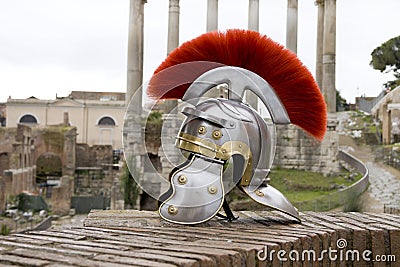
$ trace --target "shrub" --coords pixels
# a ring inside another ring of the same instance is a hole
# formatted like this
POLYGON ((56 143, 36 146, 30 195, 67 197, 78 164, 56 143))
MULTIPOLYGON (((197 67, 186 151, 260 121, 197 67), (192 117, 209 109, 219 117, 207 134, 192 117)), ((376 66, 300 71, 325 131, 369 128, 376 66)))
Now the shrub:
POLYGON ((10 234, 11 230, 7 225, 3 224, 2 223, 0 230, 0 235, 6 235, 10 234))

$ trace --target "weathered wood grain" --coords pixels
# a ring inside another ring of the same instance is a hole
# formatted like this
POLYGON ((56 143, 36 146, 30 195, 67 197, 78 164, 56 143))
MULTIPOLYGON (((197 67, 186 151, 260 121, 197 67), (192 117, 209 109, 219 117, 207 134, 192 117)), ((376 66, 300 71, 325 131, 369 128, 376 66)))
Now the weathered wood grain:
POLYGON ((7 236, 0 236, 0 266, 160 266, 164 267, 177 266, 197 267, 210 266, 345 266, 400 266, 400 216, 387 214, 330 212, 322 213, 308 212, 300 215, 303 220, 301 224, 295 223, 285 215, 276 212, 262 211, 237 212, 239 220, 232 222, 216 219, 194 226, 185 226, 164 222, 155 212, 131 210, 127 211, 91 211, 84 223, 85 227, 58 228, 42 231, 34 231, 14 234, 7 236), (280 261, 276 256, 266 260, 260 260, 257 256, 263 249, 289 252, 294 250, 301 254, 303 251, 314 250, 318 255, 322 250, 337 249, 337 240, 346 239, 348 250, 371 250, 375 254, 387 255, 391 254, 396 256, 397 262, 375 263, 359 261, 346 262, 324 258, 318 262, 306 257, 305 261, 280 261))

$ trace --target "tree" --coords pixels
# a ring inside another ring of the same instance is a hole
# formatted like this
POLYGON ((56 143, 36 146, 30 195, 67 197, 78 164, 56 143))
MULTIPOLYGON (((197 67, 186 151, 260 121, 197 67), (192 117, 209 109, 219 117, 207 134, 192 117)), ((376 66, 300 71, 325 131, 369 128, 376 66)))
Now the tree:
POLYGON ((336 90, 336 111, 340 111, 349 110, 349 105, 346 100, 346 99, 343 98, 338 90, 336 90))
MULTIPOLYGON (((139 188, 128 167, 126 162, 124 162, 120 176, 121 183, 120 184, 122 189, 124 193, 124 202, 126 207, 129 208, 133 208, 136 206, 136 202, 139 195, 139 188)), ((131 170, 135 173, 133 175, 138 175, 138 174, 137 170, 131 170)), ((136 164, 132 165, 136 167, 136 164)))
POLYGON ((388 81, 385 85, 391 89, 395 88, 396 86, 400 85, 400 35, 387 41, 380 46, 374 49, 371 54, 372 58, 370 64, 373 68, 381 71, 387 73, 393 72, 393 74, 396 79, 392 81, 388 81))

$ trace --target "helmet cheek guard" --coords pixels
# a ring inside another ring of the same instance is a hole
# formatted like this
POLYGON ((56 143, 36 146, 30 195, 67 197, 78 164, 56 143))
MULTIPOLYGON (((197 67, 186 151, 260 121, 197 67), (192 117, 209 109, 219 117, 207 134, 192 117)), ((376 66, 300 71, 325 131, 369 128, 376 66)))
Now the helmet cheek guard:
POLYGON ((190 152, 187 161, 173 169, 170 174, 170 189, 159 198, 159 212, 162 218, 172 222, 184 224, 194 224, 206 221, 215 216, 224 204, 224 196, 236 185, 256 202, 285 213, 300 221, 298 212, 288 200, 276 189, 271 186, 267 177, 274 159, 275 147, 275 131, 274 124, 289 124, 290 120, 284 107, 273 89, 263 78, 248 70, 237 67, 220 67, 211 70, 198 77, 191 85, 182 99, 187 105, 182 111, 186 118, 182 125, 176 140, 176 146, 183 151, 190 152), (253 108, 242 102, 245 90, 250 90, 258 96, 269 111, 273 123, 267 123, 253 108), (216 86, 224 83, 228 85, 229 91, 229 99, 200 99, 203 95, 216 86))

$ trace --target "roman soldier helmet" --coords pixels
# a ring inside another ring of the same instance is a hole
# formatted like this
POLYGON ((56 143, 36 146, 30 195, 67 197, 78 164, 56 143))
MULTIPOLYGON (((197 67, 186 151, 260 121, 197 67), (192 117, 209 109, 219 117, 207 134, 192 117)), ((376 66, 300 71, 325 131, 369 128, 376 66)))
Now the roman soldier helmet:
POLYGON ((172 222, 184 224, 194 224, 206 221, 214 217, 223 207, 228 219, 235 219, 225 199, 225 195, 236 185, 253 200, 268 207, 285 213, 300 221, 298 210, 276 189, 270 183, 268 176, 274 157, 276 140, 275 125, 294 123, 317 139, 322 140, 326 130, 326 106, 322 95, 312 75, 293 53, 258 32, 243 30, 229 30, 225 32, 210 32, 183 44, 171 53, 158 68, 149 83, 147 91, 150 96, 157 99, 181 99, 184 104, 181 111, 186 117, 176 138, 176 145, 186 156, 186 161, 171 170, 169 178, 170 188, 159 197, 159 212, 162 218, 172 222), (258 97, 268 110, 271 119, 265 119, 245 101, 245 91, 250 91, 258 97), (228 88, 227 98, 206 97, 209 90, 222 85, 228 88))

